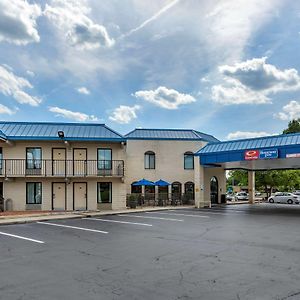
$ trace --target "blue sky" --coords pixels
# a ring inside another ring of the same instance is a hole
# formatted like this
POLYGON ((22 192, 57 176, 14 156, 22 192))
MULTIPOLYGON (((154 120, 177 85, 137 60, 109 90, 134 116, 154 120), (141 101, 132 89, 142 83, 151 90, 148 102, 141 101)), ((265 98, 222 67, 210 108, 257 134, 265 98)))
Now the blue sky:
POLYGON ((264 1, 256 0, 154 0, 150 1, 138 0, 0 0, 0 118, 4 120, 25 121, 75 121, 103 123, 124 134, 136 127, 151 128, 191 128, 212 134, 220 139, 251 137, 279 133, 286 127, 289 120, 300 117, 299 93, 300 89, 300 59, 300 3, 296 1, 268 0, 264 1))

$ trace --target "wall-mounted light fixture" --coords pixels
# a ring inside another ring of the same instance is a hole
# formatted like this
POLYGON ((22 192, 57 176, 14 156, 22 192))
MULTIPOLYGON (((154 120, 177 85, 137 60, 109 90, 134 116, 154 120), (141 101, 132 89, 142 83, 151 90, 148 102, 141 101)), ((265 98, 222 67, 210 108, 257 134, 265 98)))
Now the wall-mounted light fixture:
POLYGON ((64 139, 64 131, 58 131, 58 137, 62 139, 63 137, 64 139))

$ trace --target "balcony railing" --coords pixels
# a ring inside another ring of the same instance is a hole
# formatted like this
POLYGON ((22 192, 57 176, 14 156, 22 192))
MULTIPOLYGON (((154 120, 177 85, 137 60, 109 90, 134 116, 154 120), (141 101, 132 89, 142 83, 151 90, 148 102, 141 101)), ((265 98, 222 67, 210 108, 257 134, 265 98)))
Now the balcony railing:
POLYGON ((124 177, 124 160, 50 160, 37 160, 15 159, 4 159, 0 161, 0 176, 3 177, 53 177, 99 177, 103 176, 118 177, 124 177))

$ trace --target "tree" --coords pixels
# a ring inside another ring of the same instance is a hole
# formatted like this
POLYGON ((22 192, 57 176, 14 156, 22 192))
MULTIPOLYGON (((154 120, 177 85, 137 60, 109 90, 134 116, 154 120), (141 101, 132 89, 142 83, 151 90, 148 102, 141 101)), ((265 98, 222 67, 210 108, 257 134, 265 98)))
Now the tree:
MULTIPOLYGON (((277 190, 282 191, 292 191, 300 188, 300 170, 270 170, 268 171, 256 171, 255 174, 256 174, 255 179, 256 190, 264 191, 268 198, 271 194, 271 193, 277 190)), ((227 179, 227 186, 231 186, 232 184, 242 186, 248 186, 248 175, 247 171, 241 170, 236 170, 234 171, 230 171, 229 176, 227 179)))
POLYGON ((247 171, 241 170, 232 170, 231 172, 230 170, 228 175, 229 175, 227 179, 228 185, 235 185, 242 186, 247 185, 247 171))
MULTIPOLYGON (((292 191, 296 189, 300 189, 300 170, 270 170, 268 171, 256 171, 256 189, 263 191, 269 196, 274 190, 287 191, 292 191)), ((235 171, 230 171, 227 180, 227 186, 231 186, 232 184, 242 186, 248 186, 248 176, 247 171, 241 170, 233 170, 235 171)), ((294 119, 288 123, 288 127, 283 132, 283 134, 296 133, 300 133, 300 118, 294 119)))
POLYGON ((300 131, 300 118, 296 119, 294 119, 289 122, 288 124, 288 128, 283 131, 283 134, 295 133, 299 133, 300 131))

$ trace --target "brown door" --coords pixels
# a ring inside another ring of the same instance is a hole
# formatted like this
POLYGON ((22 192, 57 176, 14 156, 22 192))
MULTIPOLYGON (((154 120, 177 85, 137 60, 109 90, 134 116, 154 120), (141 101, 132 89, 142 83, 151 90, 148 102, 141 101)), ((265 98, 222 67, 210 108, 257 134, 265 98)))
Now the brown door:
POLYGON ((53 148, 52 151, 52 171, 54 176, 65 176, 66 174, 66 149, 62 148, 53 148))
POLYGON ((65 210, 66 208, 66 184, 64 183, 53 183, 52 200, 52 209, 55 210, 65 210))
POLYGON ((73 204, 74 210, 86 210, 87 208, 87 183, 74 183, 73 188, 73 194, 74 200, 73 204))
POLYGON ((87 150, 83 148, 76 148, 78 149, 74 149, 73 156, 74 163, 73 164, 73 172, 75 176, 85 176, 86 174, 86 170, 87 150))

